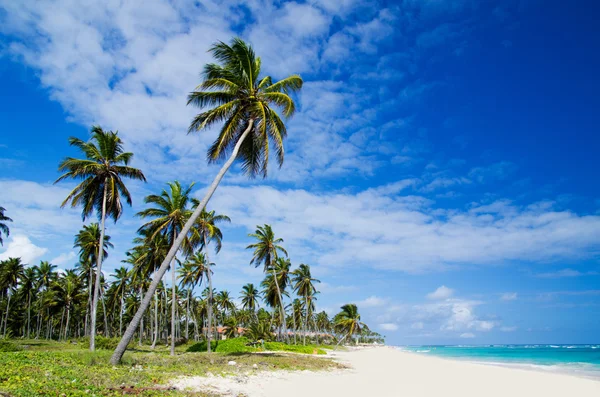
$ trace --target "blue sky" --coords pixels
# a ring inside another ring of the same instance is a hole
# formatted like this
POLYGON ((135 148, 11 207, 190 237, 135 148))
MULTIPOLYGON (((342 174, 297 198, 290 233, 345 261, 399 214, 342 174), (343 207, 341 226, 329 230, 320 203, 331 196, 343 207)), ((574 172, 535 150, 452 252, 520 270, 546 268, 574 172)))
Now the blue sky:
POLYGON ((116 225, 108 224, 115 246, 105 263, 107 273, 119 266, 141 221, 132 215, 143 207, 143 196, 161 190, 167 181, 196 182, 198 197, 218 170, 204 162, 207 145, 214 139, 214 131, 188 137, 185 132, 195 110, 185 106, 185 96, 199 81, 199 71, 210 59, 206 51, 213 42, 239 35, 250 42, 262 58, 265 72, 278 79, 297 72, 305 79, 296 117, 290 121, 284 168, 271 170, 268 179, 249 181, 236 169, 226 177, 209 207, 232 218, 222 251, 216 258, 215 286, 237 293, 245 282, 260 282, 262 272, 249 266, 248 235, 257 224, 269 223, 284 240, 294 264, 309 263, 322 283, 318 306, 332 314, 343 303, 357 302, 366 322, 396 344, 467 343, 597 343, 600 332, 600 202, 598 147, 599 67, 597 4, 573 6, 559 1, 482 1, 454 0, 269 2, 253 1, 146 2, 142 5, 61 0, 55 3, 0 1, 0 75, 3 83, 0 148, 0 203, 14 220, 0 257, 21 256, 32 265, 43 259, 69 269, 77 259, 71 240, 82 224, 78 211, 58 208, 72 184, 53 185, 59 160, 75 153, 67 144, 68 136, 86 137, 92 124, 119 131, 149 183, 131 183, 135 203, 116 225))

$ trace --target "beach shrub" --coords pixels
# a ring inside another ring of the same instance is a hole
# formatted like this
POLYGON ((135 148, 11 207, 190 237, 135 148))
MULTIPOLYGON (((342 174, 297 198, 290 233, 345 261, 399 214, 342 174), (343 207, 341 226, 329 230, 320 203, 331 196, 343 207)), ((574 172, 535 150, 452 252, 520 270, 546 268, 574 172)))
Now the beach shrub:
MULTIPOLYGON (((186 352, 206 352, 207 350, 207 342, 205 341, 201 341, 192 345, 187 348, 186 352)), ((211 341, 211 351, 215 351, 218 343, 217 341, 211 341)))
POLYGON ((249 340, 244 337, 239 337, 220 341, 219 342, 216 349, 216 352, 227 353, 253 352, 257 350, 249 345, 249 340))
POLYGON ((13 342, 9 340, 4 339, 0 339, 0 352, 14 352, 22 350, 22 347, 13 342))

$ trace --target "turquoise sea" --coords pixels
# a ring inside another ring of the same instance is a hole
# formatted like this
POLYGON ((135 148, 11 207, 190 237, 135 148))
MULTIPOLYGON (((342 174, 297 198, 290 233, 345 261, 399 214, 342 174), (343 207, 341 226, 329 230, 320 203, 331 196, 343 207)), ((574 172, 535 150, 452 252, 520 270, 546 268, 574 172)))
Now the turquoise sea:
POLYGON ((568 373, 576 375, 600 379, 600 345, 560 345, 494 345, 472 346, 463 345, 453 346, 406 346, 398 347, 400 350, 454 359, 460 359, 494 365, 514 367, 560 373, 568 373))

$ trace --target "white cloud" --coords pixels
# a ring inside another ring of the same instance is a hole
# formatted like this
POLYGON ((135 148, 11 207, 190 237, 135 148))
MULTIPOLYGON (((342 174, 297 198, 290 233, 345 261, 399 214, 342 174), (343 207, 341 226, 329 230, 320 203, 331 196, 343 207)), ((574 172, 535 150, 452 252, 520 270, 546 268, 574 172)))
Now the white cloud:
POLYGON ((518 293, 514 292, 510 292, 506 293, 503 293, 500 298, 501 300, 506 301, 513 301, 517 299, 518 297, 518 293))
POLYGON ((16 234, 11 236, 11 238, 7 245, 5 250, 0 255, 0 260, 4 260, 10 258, 21 258, 22 262, 26 264, 33 264, 34 261, 46 253, 49 249, 36 246, 26 235, 16 234))
POLYGON ((475 335, 473 333, 467 332, 469 333, 464 333, 460 334, 460 338, 467 338, 465 339, 475 338, 475 335))
POLYGON ((51 263, 58 266, 71 265, 75 262, 76 255, 75 252, 71 251, 67 253, 62 253, 56 257, 50 260, 50 264, 51 263))
POLYGON ((504 326, 499 329, 503 332, 513 332, 517 330, 519 328, 515 326, 504 326))
POLYGON ((367 266, 411 272, 421 272, 454 267, 465 264, 477 266, 509 263, 519 261, 546 262, 593 257, 600 242, 600 216, 580 215, 570 211, 559 211, 543 206, 517 206, 504 200, 483 205, 474 203, 468 211, 437 207, 428 198, 404 192, 400 195, 386 185, 379 188, 372 188, 354 193, 342 192, 315 193, 300 189, 277 189, 265 186, 221 186, 211 204, 218 210, 229 215, 248 230, 254 230, 255 224, 270 223, 300 259, 326 266, 367 266))
POLYGON ((436 300, 442 300, 450 298, 453 294, 454 290, 442 285, 433 292, 427 295, 428 300, 429 299, 436 300))
POLYGON ((565 268, 557 271, 536 274, 535 277, 542 278, 567 278, 585 276, 591 276, 600 274, 599 272, 593 271, 583 272, 573 269, 569 268, 565 268))
POLYGON ((411 325, 411 329, 419 330, 424 328, 424 326, 423 322, 417 322, 412 324, 411 325))
POLYGON ((392 323, 381 323, 383 324, 379 324, 379 328, 385 331, 394 331, 398 330, 398 326, 396 324, 392 323))
POLYGON ((375 296, 370 296, 364 300, 356 302, 356 303, 360 310, 361 307, 365 308, 369 308, 382 306, 386 304, 389 300, 386 298, 382 298, 375 296))

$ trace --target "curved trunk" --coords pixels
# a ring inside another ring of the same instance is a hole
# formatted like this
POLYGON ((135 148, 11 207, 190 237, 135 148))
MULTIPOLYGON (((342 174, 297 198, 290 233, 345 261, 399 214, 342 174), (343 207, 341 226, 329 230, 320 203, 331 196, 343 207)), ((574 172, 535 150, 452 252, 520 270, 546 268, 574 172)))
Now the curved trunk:
POLYGON ((248 136, 253 126, 253 120, 251 119, 248 126, 236 144, 230 157, 221 169, 209 187, 206 194, 184 226, 179 236, 173 245, 156 273, 143 301, 127 328, 123 337, 113 354, 110 361, 113 364, 119 364, 127 346, 139 324, 143 315, 150 303, 152 296, 158 285, 161 279, 182 243, 185 237, 214 193, 217 187, 227 171, 233 163, 245 138, 248 136))
POLYGON ((98 299, 99 297, 99 290, 101 279, 101 269, 103 253, 103 247, 105 232, 106 205, 107 197, 107 186, 105 180, 103 196, 101 220, 101 227, 97 262, 96 281, 94 287, 94 291, 92 303, 90 333, 90 351, 95 351, 96 316, 98 299))
MULTIPOLYGON (((143 328, 143 315, 140 324, 140 328, 138 345, 141 346, 142 346, 143 328)), ((142 299, 143 295, 142 285, 139 289, 140 300, 142 299)))

